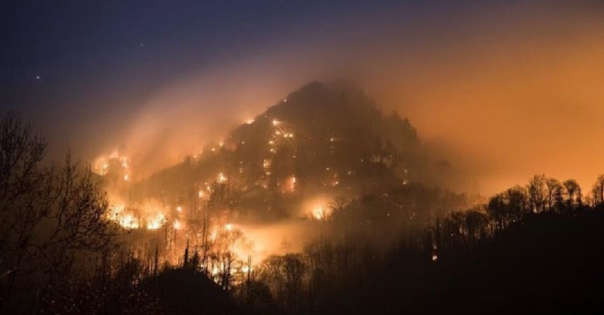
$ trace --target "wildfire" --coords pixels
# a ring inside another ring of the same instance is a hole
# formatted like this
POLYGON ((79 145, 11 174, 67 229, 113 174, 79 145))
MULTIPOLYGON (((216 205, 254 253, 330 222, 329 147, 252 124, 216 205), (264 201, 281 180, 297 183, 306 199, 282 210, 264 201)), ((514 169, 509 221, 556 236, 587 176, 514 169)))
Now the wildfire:
POLYGON ((320 205, 313 208, 312 213, 313 217, 318 220, 323 220, 325 217, 325 211, 323 207, 323 206, 320 205))
POLYGON ((296 188, 297 178, 293 175, 286 179, 284 186, 283 184, 283 192, 287 192, 291 193, 295 192, 296 188))
POLYGON ((146 226, 148 230, 156 230, 162 227, 163 225, 166 221, 165 215, 162 213, 157 213, 156 215, 147 219, 147 224, 146 226))
POLYGON ((107 174, 112 168, 112 164, 119 168, 123 172, 128 172, 130 168, 130 162, 128 157, 124 155, 121 155, 117 150, 108 155, 103 155, 97 158, 94 162, 92 166, 92 170, 96 173, 103 176, 107 174))
POLYGON ((115 204, 109 207, 109 212, 107 218, 115 222, 125 229, 136 229, 140 227, 138 218, 131 213, 125 213, 125 205, 121 204, 115 204))
POLYGON ((123 227, 127 229, 138 229, 139 227, 139 222, 137 218, 134 215, 130 214, 125 214, 119 218, 118 223, 123 227))
POLYGON ((182 223, 178 220, 174 220, 173 224, 173 228, 176 230, 178 230, 182 229, 182 223))
POLYGON ((271 164, 271 160, 267 159, 264 159, 263 162, 263 168, 268 169, 266 168, 270 168, 271 164))
POLYGON ((221 171, 217 176, 217 182, 220 183, 225 183, 227 181, 227 177, 225 177, 225 176, 221 171))
POLYGON ((323 197, 319 197, 321 198, 316 198, 306 203, 305 209, 306 216, 316 220, 324 220, 328 218, 332 213, 332 208, 329 207, 329 198, 323 197))

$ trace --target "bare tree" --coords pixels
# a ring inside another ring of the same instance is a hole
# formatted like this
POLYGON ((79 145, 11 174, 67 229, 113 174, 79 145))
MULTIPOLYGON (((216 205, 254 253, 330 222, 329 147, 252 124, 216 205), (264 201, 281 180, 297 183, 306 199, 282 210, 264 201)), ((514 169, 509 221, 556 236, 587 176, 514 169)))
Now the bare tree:
POLYGON ((592 191, 594 207, 604 203, 604 175, 600 175, 597 179, 595 184, 594 185, 592 191))
POLYGON ((107 202, 90 170, 74 164, 68 154, 62 166, 46 166, 42 164, 45 153, 46 143, 39 137, 33 135, 30 127, 23 123, 19 117, 13 114, 6 114, 0 120, 0 284, 2 288, 2 300, 9 304, 13 292, 32 294, 30 288, 40 290, 58 280, 64 280, 76 271, 85 271, 85 264, 77 264, 77 260, 82 257, 89 257, 89 253, 100 254, 111 245, 112 234, 112 225, 104 218, 107 208, 107 202))
POLYGON ((582 194, 580 185, 573 179, 569 179, 565 181, 564 180, 563 185, 566 191, 567 205, 569 210, 581 205, 582 203, 582 194))
POLYGON ((555 207, 557 205, 557 201, 561 198, 561 195, 563 188, 560 182, 556 179, 552 178, 548 178, 546 181, 547 195, 547 207, 549 211, 552 211, 555 207))
POLYGON ((531 178, 527 187, 528 194, 531 210, 532 212, 536 213, 544 211, 547 199, 547 195, 548 191, 546 183, 546 179, 545 175, 536 175, 531 178))

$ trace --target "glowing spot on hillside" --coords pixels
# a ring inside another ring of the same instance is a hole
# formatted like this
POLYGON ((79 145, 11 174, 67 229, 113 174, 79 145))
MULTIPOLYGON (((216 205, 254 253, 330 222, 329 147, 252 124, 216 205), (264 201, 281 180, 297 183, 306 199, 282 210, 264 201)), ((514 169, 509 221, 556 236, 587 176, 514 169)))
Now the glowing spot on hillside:
POLYGON ((173 228, 176 230, 178 230, 182 229, 182 223, 178 220, 174 220, 173 224, 173 228))
POLYGON ((166 221, 166 219, 163 213, 159 213, 147 219, 147 226, 146 226, 148 230, 156 230, 162 227, 163 225, 166 221))

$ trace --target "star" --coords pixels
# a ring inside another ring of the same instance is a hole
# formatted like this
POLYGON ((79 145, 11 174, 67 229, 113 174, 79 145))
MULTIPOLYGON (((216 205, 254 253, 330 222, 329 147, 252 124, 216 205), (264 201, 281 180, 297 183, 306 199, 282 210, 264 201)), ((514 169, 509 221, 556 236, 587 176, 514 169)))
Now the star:
POLYGON ((36 80, 40 80, 41 78, 39 74, 36 74, 35 77, 36 80))

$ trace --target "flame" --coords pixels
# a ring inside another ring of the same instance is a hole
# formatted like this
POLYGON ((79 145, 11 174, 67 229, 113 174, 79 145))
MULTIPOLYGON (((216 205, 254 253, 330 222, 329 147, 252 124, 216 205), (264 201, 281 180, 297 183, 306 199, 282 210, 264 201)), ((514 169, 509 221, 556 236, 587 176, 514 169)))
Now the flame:
POLYGON ((325 211, 322 205, 319 205, 314 208, 313 207, 312 213, 313 217, 318 220, 323 220, 325 217, 325 211))
POLYGON ((283 192, 287 192, 291 193, 295 192, 296 188, 297 178, 293 175, 287 179, 285 183, 283 192))
POLYGON ((227 181, 227 177, 225 177, 225 176, 221 171, 217 176, 217 182, 219 183, 223 183, 227 181))
POLYGON ((133 215, 129 213, 124 215, 119 218, 118 223, 123 227, 127 229, 138 229, 139 227, 139 223, 137 218, 133 215))
POLYGON ((125 229, 136 229, 140 227, 138 218, 131 213, 126 213, 125 210, 126 208, 124 204, 114 204, 109 207, 109 211, 107 217, 110 220, 115 222, 125 229))
POLYGON ((119 151, 115 150, 111 154, 107 155, 102 155, 96 158, 92 166, 92 170, 96 173, 103 176, 107 174, 110 170, 112 163, 118 163, 121 169, 128 171, 130 168, 130 162, 128 157, 119 153, 119 151))
POLYGON ((146 226, 148 230, 156 230, 162 227, 163 225, 166 221, 165 215, 162 213, 157 213, 156 215, 151 217, 147 219, 147 226, 146 226))
POLYGON ((329 203, 331 199, 327 197, 318 197, 307 202, 305 208, 306 206, 306 215, 312 219, 319 220, 324 220, 328 218, 332 213, 332 208, 329 207, 329 203))
POLYGON ((269 159, 264 159, 263 162, 263 168, 268 169, 266 168, 270 168, 271 164, 271 160, 269 159))
POLYGON ((178 219, 174 220, 173 224, 173 228, 176 230, 178 230, 182 229, 182 223, 178 220, 176 220, 178 219))

